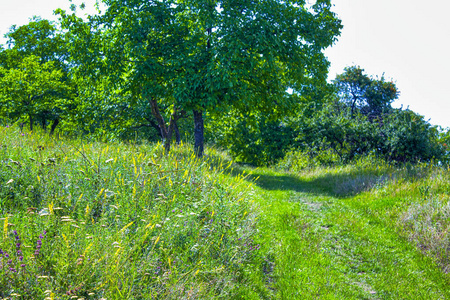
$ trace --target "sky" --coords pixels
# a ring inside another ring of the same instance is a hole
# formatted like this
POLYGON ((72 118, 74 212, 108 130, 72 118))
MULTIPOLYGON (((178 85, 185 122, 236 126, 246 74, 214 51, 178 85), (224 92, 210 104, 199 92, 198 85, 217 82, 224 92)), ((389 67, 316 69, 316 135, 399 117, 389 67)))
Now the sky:
POLYGON ((384 74, 386 79, 393 79, 400 92, 399 98, 393 103, 394 107, 409 108, 425 117, 432 124, 450 128, 450 40, 450 19, 447 14, 450 9, 450 1, 446 0, 379 0, 332 0, 334 11, 342 21, 344 27, 337 43, 325 52, 331 64, 329 78, 334 79, 336 75, 342 73, 346 66, 359 65, 369 75, 380 76, 384 74))
MULTIPOLYGON (((329 79, 334 79, 336 75, 342 73, 345 67, 357 65, 364 69, 368 75, 384 77, 395 82, 400 92, 399 98, 393 103, 393 107, 401 107, 410 109, 422 115, 434 125, 450 127, 450 41, 450 18, 446 15, 450 9, 450 1, 446 0, 358 0, 330 0, 334 5, 333 10, 342 21, 344 27, 337 42, 324 52, 331 63, 329 79)), ((0 45, 5 43, 4 35, 13 24, 22 25, 28 23, 30 17, 37 15, 47 19, 54 19, 53 10, 59 7, 67 10, 71 3, 67 0, 0 0, 0 45)), ((95 0, 86 0, 88 13, 93 13, 95 0)), ((83 0, 72 0, 73 4, 81 4, 83 0)))

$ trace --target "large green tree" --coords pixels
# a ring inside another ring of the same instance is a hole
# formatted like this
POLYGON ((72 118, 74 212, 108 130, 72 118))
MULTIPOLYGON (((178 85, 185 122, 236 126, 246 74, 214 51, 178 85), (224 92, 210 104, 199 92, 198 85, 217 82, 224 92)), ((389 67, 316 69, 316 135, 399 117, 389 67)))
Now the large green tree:
POLYGON ((106 7, 105 13, 97 17, 91 17, 88 22, 60 12, 65 24, 72 34, 74 51, 78 55, 80 63, 95 73, 106 72, 116 85, 150 101, 160 128, 164 130, 165 122, 159 117, 158 106, 162 103, 172 111, 171 119, 176 119, 178 111, 193 111, 194 122, 195 150, 200 157, 203 153, 204 119, 205 112, 225 112, 232 108, 247 114, 256 111, 283 114, 291 109, 292 99, 289 90, 299 93, 316 82, 326 78, 328 63, 322 51, 333 43, 342 25, 332 11, 330 1, 230 0, 176 0, 154 1, 133 0, 129 1, 115 0, 102 0, 106 7), (97 67, 92 67, 93 62, 97 62, 97 67))
POLYGON ((63 34, 55 23, 35 16, 28 24, 21 26, 12 26, 10 30, 6 35, 8 47, 0 52, 0 65, 3 75, 2 82, 10 86, 2 86, 3 101, 11 101, 3 106, 3 112, 13 119, 27 115, 30 120, 31 128, 34 122, 39 121, 45 129, 48 121, 52 121, 51 134, 60 122, 61 115, 66 115, 74 105, 73 98, 75 87, 69 76, 69 67, 67 63, 68 55, 63 34), (29 99, 25 101, 24 95, 28 95, 29 99), (48 78, 49 83, 45 82, 48 78))
POLYGON ((6 69, 0 66, 0 95, 1 113, 12 119, 25 118, 29 119, 30 130, 33 130, 33 126, 36 116, 43 112, 54 110, 62 105, 63 99, 60 95, 65 93, 68 87, 62 79, 64 75, 62 71, 55 68, 54 62, 41 63, 39 57, 31 55, 26 57, 14 68, 6 69))

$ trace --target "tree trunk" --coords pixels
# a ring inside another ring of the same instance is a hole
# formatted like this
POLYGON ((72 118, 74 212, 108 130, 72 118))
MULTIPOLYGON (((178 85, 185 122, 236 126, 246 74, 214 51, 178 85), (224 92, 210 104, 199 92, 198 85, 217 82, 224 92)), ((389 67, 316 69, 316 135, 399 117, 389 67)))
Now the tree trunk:
POLYGON ((50 135, 53 135, 56 128, 59 123, 59 118, 58 118, 54 120, 52 125, 51 128, 50 135))
POLYGON ((42 117, 42 128, 44 131, 45 133, 47 128, 47 125, 46 118, 44 117, 42 117))
POLYGON ((180 145, 181 141, 181 138, 179 130, 177 123, 178 122, 174 122, 174 128, 176 140, 177 145, 180 145))
POLYGON ((169 129, 168 129, 166 138, 165 143, 165 152, 167 155, 170 151, 172 137, 176 121, 177 116, 177 112, 176 109, 175 109, 170 118, 169 125, 169 129))
POLYGON ((193 110, 194 120, 194 136, 195 140, 194 147, 194 151, 197 157, 201 157, 203 156, 204 148, 204 125, 203 120, 202 111, 193 110))
POLYGON ((167 138, 167 129, 165 124, 164 119, 159 110, 156 99, 155 98, 151 98, 150 100, 151 108, 152 112, 156 119, 160 130, 161 136, 164 142, 167 138))

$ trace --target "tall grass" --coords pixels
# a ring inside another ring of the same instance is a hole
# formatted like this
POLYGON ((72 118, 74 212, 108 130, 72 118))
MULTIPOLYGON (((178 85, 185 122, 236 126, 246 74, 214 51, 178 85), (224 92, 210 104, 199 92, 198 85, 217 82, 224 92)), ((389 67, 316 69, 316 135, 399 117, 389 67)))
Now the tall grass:
POLYGON ((12 128, 0 128, 0 297, 23 299, 194 299, 231 298, 241 293, 246 279, 243 270, 258 257, 259 245, 254 243, 256 215, 251 191, 253 186, 240 177, 231 178, 222 174, 230 165, 216 158, 199 160, 183 145, 165 157, 161 145, 136 145, 92 143, 86 144, 81 141, 53 138, 37 133, 22 133, 12 128))

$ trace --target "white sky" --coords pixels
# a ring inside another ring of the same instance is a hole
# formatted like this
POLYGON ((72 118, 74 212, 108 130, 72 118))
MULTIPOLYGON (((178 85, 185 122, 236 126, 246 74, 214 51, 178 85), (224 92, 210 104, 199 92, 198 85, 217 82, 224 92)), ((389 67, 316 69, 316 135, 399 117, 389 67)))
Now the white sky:
POLYGON ((39 16, 44 19, 54 20, 58 19, 54 16, 53 11, 59 8, 69 11, 70 5, 74 4, 78 6, 82 3, 86 3, 86 9, 78 15, 82 16, 87 13, 94 14, 96 11, 94 6, 96 1, 94 0, 0 0, 0 44, 5 44, 6 40, 4 36, 13 24, 20 26, 28 23, 30 18, 34 16, 39 16))
POLYGON ((398 107, 402 105, 422 115, 433 124, 450 128, 450 18, 448 14, 450 7, 450 0, 333 0, 334 10, 342 21, 344 28, 338 42, 325 52, 331 63, 329 78, 334 79, 336 74, 341 74, 345 66, 359 65, 370 75, 382 75, 384 72, 387 79, 393 79, 401 93, 399 99, 394 102, 393 106, 398 107))
MULTIPOLYGON (((334 79, 335 75, 343 72, 345 66, 358 65, 365 69, 367 74, 380 76, 384 73, 386 78, 394 80, 401 93, 399 99, 394 103, 394 107, 407 107, 431 120, 432 124, 450 127, 450 40, 450 19, 447 15, 450 8, 450 0, 416 0, 333 0, 334 10, 342 20, 344 28, 338 42, 331 48, 327 50, 326 54, 331 62, 330 79, 334 79)), ((22 25, 28 23, 30 17, 37 15, 47 19, 54 19, 53 10, 59 7, 67 10, 71 3, 67 0, 0 0, 0 45, 5 43, 4 35, 13 24, 22 25)), ((94 12, 93 5, 96 0, 86 0, 88 12, 94 12)), ((72 0, 76 4, 81 4, 83 0, 72 0)))

